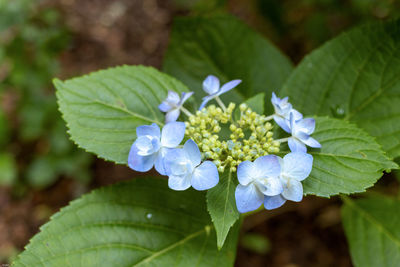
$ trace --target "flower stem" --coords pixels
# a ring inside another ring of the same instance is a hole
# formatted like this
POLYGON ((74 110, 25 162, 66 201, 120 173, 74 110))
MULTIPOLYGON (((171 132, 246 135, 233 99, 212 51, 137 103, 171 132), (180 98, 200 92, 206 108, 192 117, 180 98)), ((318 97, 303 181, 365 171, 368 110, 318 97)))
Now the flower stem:
POLYGON ((272 120, 275 114, 273 114, 264 118, 264 121, 267 121, 272 120))
POLYGON ((285 138, 274 140, 279 142, 282 143, 287 142, 289 138, 289 137, 285 138))
POLYGON ((183 112, 189 117, 194 115, 192 113, 182 106, 181 108, 182 112, 183 112))
POLYGON ((215 98, 220 107, 222 108, 225 113, 226 111, 226 107, 219 97, 218 95, 216 98, 215 98))

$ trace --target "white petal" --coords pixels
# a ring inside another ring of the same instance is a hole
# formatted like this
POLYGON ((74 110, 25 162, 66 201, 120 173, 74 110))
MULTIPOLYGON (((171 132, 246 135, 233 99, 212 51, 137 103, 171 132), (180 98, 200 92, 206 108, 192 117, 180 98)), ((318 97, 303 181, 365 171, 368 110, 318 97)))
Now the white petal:
POLYGON ((185 142, 183 149, 186 153, 191 162, 194 167, 198 166, 201 162, 201 154, 199 149, 196 143, 191 139, 190 139, 185 142))
POLYGON ((216 166, 213 162, 209 161, 206 161, 197 167, 196 167, 193 173, 191 183, 193 188, 197 190, 206 190, 211 188, 217 185, 219 181, 219 176, 218 171, 216 166))
POLYGON ((176 108, 174 108, 172 109, 166 113, 165 118, 165 123, 175 122, 178 118, 180 114, 180 109, 176 108))
POLYGON ((235 196, 237 208, 240 213, 243 213, 255 210, 259 208, 262 205, 264 197, 262 193, 258 191, 254 185, 255 184, 250 184, 246 186, 241 185, 239 184, 236 188, 235 192, 235 196))
POLYGON ((278 208, 282 206, 286 201, 286 199, 281 196, 283 195, 278 195, 274 196, 265 196, 264 201, 264 205, 265 209, 270 210, 278 208))
POLYGON ((220 82, 218 78, 212 75, 210 75, 206 77, 206 78, 203 82, 203 89, 207 94, 211 95, 217 93, 220 87, 220 82))
POLYGON ((313 159, 313 157, 309 154, 304 153, 300 152, 293 152, 284 156, 283 160, 282 173, 285 177, 292 178, 296 180, 301 181, 308 177, 312 169, 313 159))
POLYGON ((166 171, 164 166, 164 162, 165 156, 167 153, 167 149, 169 148, 161 148, 159 152, 156 154, 155 163, 154 163, 156 171, 162 175, 166 175, 166 171))
POLYGON ((171 175, 170 177, 169 175, 168 184, 169 188, 173 189, 174 190, 180 191, 188 189, 191 185, 190 180, 191 180, 191 176, 190 175, 182 176, 175 176, 171 175))
POLYGON ((161 145, 165 147, 171 148, 175 148, 176 147, 180 144, 184 137, 185 131, 185 124, 182 122, 170 122, 163 127, 161 135, 161 145))
POLYGON ((290 137, 288 140, 288 144, 291 151, 294 152, 301 152, 306 153, 307 151, 306 146, 301 142, 295 138, 294 137, 290 137))
POLYGON ((294 179, 288 179, 286 186, 284 189, 283 193, 282 191, 282 196, 288 200, 294 201, 297 202, 301 201, 303 197, 303 188, 301 182, 294 179))
POLYGON ((160 138, 160 129, 158 125, 154 123, 150 125, 146 125, 138 126, 136 129, 136 133, 137 137, 145 135, 153 136, 154 137, 160 138))

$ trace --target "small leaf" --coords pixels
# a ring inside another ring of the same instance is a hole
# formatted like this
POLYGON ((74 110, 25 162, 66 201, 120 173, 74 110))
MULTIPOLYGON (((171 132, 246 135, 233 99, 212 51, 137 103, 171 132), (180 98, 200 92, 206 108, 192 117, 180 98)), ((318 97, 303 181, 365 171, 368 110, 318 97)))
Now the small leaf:
POLYGON ((236 181, 236 174, 226 171, 220 178, 218 185, 211 189, 207 193, 207 208, 210 214, 216 230, 217 236, 217 243, 219 249, 224 245, 225 240, 228 235, 230 229, 239 218, 239 212, 237 211, 235 197, 236 181))
POLYGON ((239 227, 235 226, 221 251, 217 249, 215 232, 208 215, 205 204, 204 193, 192 190, 181 192, 169 190, 165 179, 144 178, 122 183, 97 190, 74 201, 68 206, 52 217, 50 222, 43 226, 40 233, 35 236, 13 264, 14 267, 25 266, 45 267, 56 266, 105 266, 233 266, 239 227))
POLYGON ((289 96, 294 107, 306 115, 331 115, 353 121, 372 135, 392 157, 400 157, 400 104, 400 44, 400 19, 390 22, 369 24, 340 35, 313 52, 303 60, 291 75, 281 91, 280 96, 289 96))
POLYGON ((56 79, 54 83, 57 89, 57 96, 60 108, 68 127, 72 140, 81 147, 88 151, 96 154, 101 158, 123 164, 127 162, 129 150, 136 137, 136 127, 140 125, 155 123, 162 125, 164 121, 164 115, 158 110, 158 106, 166 96, 169 89, 178 92, 189 91, 184 85, 175 79, 150 67, 136 66, 123 66, 95 72, 88 75, 68 80, 63 82, 56 79))
POLYGON ((396 266, 400 266, 400 230, 399 226, 400 218, 400 201, 384 197, 374 197, 358 200, 353 200, 344 196, 345 204, 342 209, 343 226, 350 246, 350 250, 353 263, 357 267, 396 266))
POLYGON ((316 117, 316 129, 312 136, 320 142, 323 147, 319 150, 313 150, 309 152, 314 158, 312 171, 309 177, 303 182, 305 194, 312 194, 326 197, 342 193, 346 194, 365 191, 365 189, 373 185, 382 175, 384 170, 398 167, 394 162, 390 161, 375 140, 366 132, 355 125, 342 120, 329 118, 316 117))
POLYGON ((264 107, 265 93, 260 93, 246 100, 245 103, 255 112, 259 114, 263 114, 264 112, 264 107))
MULTIPOLYGON (((241 79, 242 83, 235 89, 226 94, 222 95, 222 99, 240 103, 260 92, 266 92, 268 96, 273 91, 278 91, 293 68, 288 58, 269 42, 235 17, 226 15, 220 15, 211 17, 191 17, 179 18, 174 21, 171 39, 165 58, 163 68, 167 72, 181 80, 199 96, 205 95, 201 88, 202 81, 210 74, 216 75, 223 83, 235 79, 241 79)), ((268 106, 267 110, 272 112, 272 107, 268 106)))

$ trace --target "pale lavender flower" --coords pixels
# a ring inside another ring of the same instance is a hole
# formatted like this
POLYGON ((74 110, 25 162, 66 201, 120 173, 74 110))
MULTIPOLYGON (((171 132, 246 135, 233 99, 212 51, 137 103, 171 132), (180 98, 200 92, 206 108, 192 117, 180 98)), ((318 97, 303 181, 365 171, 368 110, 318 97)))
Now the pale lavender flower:
POLYGON ((233 80, 226 83, 221 87, 220 86, 220 82, 218 78, 212 75, 210 75, 206 77, 206 78, 203 82, 203 90, 209 95, 205 97, 204 97, 200 107, 199 110, 203 109, 207 103, 211 100, 216 98, 220 96, 220 95, 229 91, 241 83, 241 80, 233 80))
POLYGON ((183 139, 185 132, 185 124, 182 122, 171 122, 164 126, 161 133, 159 126, 154 123, 150 125, 144 125, 136 128, 137 138, 133 144, 132 144, 128 158, 128 166, 135 171, 145 172, 149 170, 155 165, 155 168, 160 174, 165 175, 164 162, 165 155, 170 149, 175 148, 180 144, 183 139))
POLYGON ((195 190, 206 190, 211 188, 218 184, 219 176, 216 165, 210 161, 205 161, 201 163, 201 154, 197 145, 192 139, 187 140, 182 149, 174 149, 169 151, 166 156, 165 165, 166 174, 169 176, 168 185, 171 189, 180 191, 188 189, 191 185, 195 190))
POLYGON ((303 115, 292 107, 292 106, 288 101, 288 97, 281 99, 275 95, 273 91, 271 101, 273 105, 275 113, 274 113, 273 117, 276 123, 285 131, 289 133, 291 132, 290 129, 289 121, 290 117, 290 113, 292 113, 294 117, 295 121, 296 120, 302 119, 303 115))
POLYGON ((172 122, 177 120, 180 114, 180 112, 185 102, 194 92, 182 92, 181 97, 179 97, 179 94, 173 91, 169 91, 167 97, 158 107, 160 111, 165 112, 166 112, 165 121, 167 123, 172 122))
POLYGON ((316 140, 310 136, 314 132, 315 128, 315 119, 311 118, 302 119, 298 120, 295 120, 295 116, 292 112, 290 115, 289 124, 290 132, 292 135, 288 140, 289 149, 293 152, 301 152, 305 153, 307 150, 306 145, 315 148, 320 148, 321 144, 316 140))

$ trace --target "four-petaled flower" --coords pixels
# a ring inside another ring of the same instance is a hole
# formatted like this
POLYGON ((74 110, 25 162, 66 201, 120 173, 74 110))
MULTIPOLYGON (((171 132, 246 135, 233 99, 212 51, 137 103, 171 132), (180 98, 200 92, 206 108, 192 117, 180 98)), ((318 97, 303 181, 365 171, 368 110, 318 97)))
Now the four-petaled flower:
POLYGON ((210 161, 205 161, 201 164, 201 154, 197 145, 192 139, 187 140, 182 149, 174 149, 169 151, 166 156, 165 165, 166 173, 169 177, 168 182, 169 187, 174 190, 186 190, 191 186, 197 190, 206 190, 211 188, 218 184, 219 178, 218 171, 216 165, 210 161))
POLYGON ((313 157, 308 154, 300 152, 292 152, 283 157, 283 159, 279 157, 281 172, 279 177, 283 186, 283 193, 273 196, 266 196, 264 199, 264 207, 269 210, 277 208, 281 206, 288 200, 298 202, 302 200, 303 194, 303 189, 301 181, 302 181, 308 177, 311 171, 313 162, 313 157))
POLYGON ((274 113, 273 117, 276 123, 284 130, 289 133, 291 132, 289 124, 290 114, 291 112, 293 115, 295 120, 297 120, 302 119, 303 115, 292 107, 292 106, 288 101, 288 97, 281 99, 276 96, 274 92, 273 91, 271 101, 273 105, 275 113, 274 113))
POLYGON ((281 194, 283 191, 283 187, 279 177, 281 172, 281 169, 278 157, 274 155, 268 155, 257 158, 254 162, 246 161, 239 164, 237 171, 237 177, 240 184, 237 187, 235 192, 236 204, 239 212, 244 213, 258 209, 263 203, 266 196, 275 196, 281 194))
POLYGON ((315 148, 320 148, 321 144, 316 140, 310 136, 314 132, 315 128, 315 120, 311 118, 302 119, 298 120, 295 120, 295 115, 292 113, 290 113, 289 125, 292 136, 288 139, 288 143, 289 147, 292 152, 297 152, 297 151, 305 153, 307 150, 306 145, 315 148))
POLYGON ((165 122, 167 123, 172 122, 177 120, 180 114, 180 110, 181 110, 184 103, 192 94, 193 96, 193 92, 182 92, 181 97, 179 97, 179 94, 173 91, 169 91, 167 97, 159 106, 159 108, 162 112, 166 112, 165 122))
POLYGON ((184 137, 185 131, 185 124, 182 122, 172 122, 165 125, 162 130, 161 135, 159 126, 154 123, 150 125, 144 125, 136 128, 137 137, 136 141, 132 144, 128 158, 128 163, 129 167, 136 171, 145 172, 149 170, 155 165, 155 168, 160 174, 165 175, 164 162, 165 154, 171 149, 175 148, 180 144, 184 137))
POLYGON ((203 97, 203 101, 200 106, 199 110, 203 109, 207 103, 211 100, 215 98, 218 98, 220 95, 229 91, 241 83, 241 80, 233 80, 226 83, 221 87, 220 86, 220 82, 218 78, 212 75, 210 75, 206 77, 206 78, 203 82, 203 90, 209 95, 205 97, 203 97))

